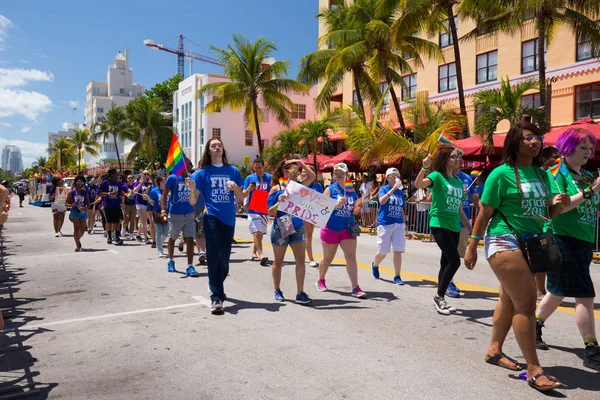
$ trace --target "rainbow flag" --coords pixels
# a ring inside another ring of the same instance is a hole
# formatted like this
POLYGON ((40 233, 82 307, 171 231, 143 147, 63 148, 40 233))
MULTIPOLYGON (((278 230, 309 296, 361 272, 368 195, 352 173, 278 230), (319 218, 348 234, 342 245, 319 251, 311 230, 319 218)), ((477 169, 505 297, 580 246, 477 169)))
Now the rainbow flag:
POLYGON ((477 170, 473 170, 470 174, 470 175, 473 179, 478 178, 481 176, 482 172, 477 170))
POLYGON ((207 211, 205 206, 202 211, 196 216, 196 220, 198 221, 202 221, 203 217, 206 213, 207 211))
POLYGON ((185 168, 185 159, 183 151, 180 145, 176 134, 173 134, 165 165, 167 169, 177 176, 181 176, 185 168))
POLYGON ((279 179, 279 183, 282 189, 285 189, 290 179, 283 177, 279 179))
POLYGON ((348 191, 353 190, 353 185, 351 180, 346 180, 345 185, 345 190, 348 191))
POLYGON ((558 158, 555 160, 555 164, 550 167, 549 168, 548 170, 555 180, 556 180, 557 176, 559 175, 560 171, 563 167, 562 159, 560 158, 558 158))
POLYGON ((442 144, 443 145, 455 147, 455 142, 453 138, 444 131, 444 132, 441 133, 438 139, 438 143, 442 144))
POLYGON ((131 189, 128 189, 125 195, 126 195, 127 198, 131 198, 133 195, 133 193, 131 189))

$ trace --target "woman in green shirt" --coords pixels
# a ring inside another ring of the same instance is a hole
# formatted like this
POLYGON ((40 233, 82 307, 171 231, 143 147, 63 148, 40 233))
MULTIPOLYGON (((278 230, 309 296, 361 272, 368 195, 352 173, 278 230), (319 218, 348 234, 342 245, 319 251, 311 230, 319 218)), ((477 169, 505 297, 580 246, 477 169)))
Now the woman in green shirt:
POLYGON ((471 231, 471 225, 462 208, 462 202, 464 195, 463 185, 460 179, 454 176, 453 171, 459 167, 462 159, 462 153, 458 149, 451 147, 442 147, 438 151, 433 162, 433 172, 427 174, 432 164, 430 154, 423 161, 423 166, 414 182, 417 189, 430 187, 432 195, 432 202, 429 214, 431 232, 441 252, 440 269, 438 275, 438 286, 437 293, 433 299, 435 308, 441 315, 448 315, 457 309, 447 304, 444 297, 448 287, 459 267, 461 262, 458 247, 460 231, 460 221, 471 231))
POLYGON ((475 223, 465 258, 465 267, 473 269, 477 260, 477 245, 486 228, 485 247, 486 258, 500 282, 499 299, 494 312, 491 342, 486 351, 485 362, 512 370, 520 370, 518 363, 502 352, 504 341, 511 327, 527 364, 527 376, 530 386, 540 391, 547 391, 562 387, 557 380, 543 372, 537 356, 535 344, 535 312, 537 292, 534 274, 526 262, 514 232, 522 238, 542 234, 548 218, 558 214, 563 206, 568 205, 570 198, 566 195, 551 196, 549 175, 540 168, 539 157, 542 148, 544 132, 532 123, 521 123, 511 127, 505 139, 503 154, 503 163, 489 174, 480 203, 480 210, 475 223))
POLYGON ((565 193, 570 196, 571 204, 563 209, 561 214, 552 220, 553 230, 562 255, 562 263, 560 268, 548 272, 547 293, 541 301, 537 314, 536 345, 538 349, 549 350, 548 346, 542 339, 542 328, 545 322, 560 304, 565 297, 575 297, 575 319, 585 345, 584 366, 600 371, 600 353, 595 331, 594 308, 595 289, 590 274, 590 266, 592 259, 600 197, 600 178, 594 179, 590 173, 582 168, 592 156, 597 140, 589 131, 582 129, 569 129, 563 133, 556 143, 561 153, 563 165, 556 176, 556 182, 552 186, 552 194, 565 193))

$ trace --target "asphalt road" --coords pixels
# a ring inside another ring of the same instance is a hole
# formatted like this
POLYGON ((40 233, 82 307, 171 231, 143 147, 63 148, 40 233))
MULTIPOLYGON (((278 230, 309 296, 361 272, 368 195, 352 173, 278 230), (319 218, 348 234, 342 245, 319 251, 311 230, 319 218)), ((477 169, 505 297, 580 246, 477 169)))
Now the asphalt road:
MULTIPOLYGON (((199 266, 200 278, 187 278, 181 273, 167 273, 166 260, 157 258, 152 248, 132 241, 120 247, 107 245, 99 228, 82 239, 85 252, 75 254, 71 223, 66 220, 63 238, 54 238, 49 208, 17 207, 12 210, 3 234, 3 271, 0 267, 0 307, 12 317, 0 337, 0 400, 9 386, 30 384, 40 398, 63 399, 470 399, 544 398, 512 372, 486 364, 483 359, 491 330, 491 318, 497 297, 497 281, 486 262, 481 260, 474 271, 460 269, 455 282, 466 293, 462 298, 448 301, 460 310, 452 316, 437 315, 432 304, 440 252, 435 244, 410 240, 404 262, 405 287, 393 285, 390 259, 383 262, 381 281, 372 279, 369 265, 376 248, 376 237, 363 234, 359 239, 359 283, 370 297, 362 301, 349 296, 350 286, 340 252, 328 275, 329 292, 319 293, 314 286, 318 270, 308 268, 306 290, 314 301, 311 307, 299 306, 290 301, 274 302, 270 268, 249 261, 251 248, 249 243, 235 244, 227 287, 226 315, 213 316, 209 314, 206 271, 199 266)), ((545 369, 569 386, 554 395, 576 399, 599 399, 600 373, 582 367, 582 344, 574 320, 572 303, 567 303, 546 323, 545 339, 552 349, 539 354, 545 369)), ((288 255, 281 288, 288 299, 295 298, 294 268, 288 255)), ((520 361, 524 361, 511 332, 503 351, 520 361)), ((250 239, 246 221, 238 219, 237 239, 250 239)), ((177 270, 185 270, 183 254, 177 252, 177 270)), ((593 265, 593 279, 600 283, 600 266, 593 265)), ((315 238, 315 251, 321 253, 320 245, 315 238)))

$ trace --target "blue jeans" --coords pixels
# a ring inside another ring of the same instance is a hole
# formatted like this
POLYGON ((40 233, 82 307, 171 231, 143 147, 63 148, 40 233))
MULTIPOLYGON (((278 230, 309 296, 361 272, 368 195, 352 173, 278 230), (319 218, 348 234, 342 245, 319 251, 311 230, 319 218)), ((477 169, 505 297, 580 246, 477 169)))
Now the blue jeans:
POLYGON ((159 224, 154 223, 155 230, 156 234, 156 242, 158 250, 162 252, 164 240, 168 238, 169 228, 169 223, 159 224))
POLYGON ((204 217, 204 231, 206 239, 206 253, 208 268, 208 274, 209 288, 211 292, 211 301, 224 301, 225 297, 224 288, 224 282, 228 275, 231 250, 234 234, 235 226, 226 225, 216 217, 206 214, 204 217))

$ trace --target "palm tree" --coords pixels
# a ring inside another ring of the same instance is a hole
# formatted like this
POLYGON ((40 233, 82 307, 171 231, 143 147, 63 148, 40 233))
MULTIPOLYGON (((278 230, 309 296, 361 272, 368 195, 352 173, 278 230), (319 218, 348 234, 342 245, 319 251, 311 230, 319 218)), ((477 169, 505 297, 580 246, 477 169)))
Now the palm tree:
POLYGON ((327 131, 333 128, 327 119, 319 119, 321 120, 307 121, 299 125, 298 129, 302 140, 310 145, 313 155, 313 164, 316 172, 318 171, 317 158, 317 152, 319 140, 325 145, 329 145, 329 141, 327 131))
POLYGON ((304 156, 307 154, 306 146, 301 146, 300 143, 302 139, 299 129, 293 129, 291 130, 282 131, 275 135, 272 142, 272 146, 265 149, 264 152, 264 156, 269 168, 273 169, 281 161, 287 158, 294 158, 299 155, 304 156))
POLYGON ((54 166, 59 170, 68 168, 68 166, 72 164, 74 160, 74 155, 72 150, 71 143, 64 137, 59 137, 48 150, 49 152, 53 154, 48 161, 47 164, 54 166))
POLYGON ((81 165, 82 151, 86 152, 96 157, 99 154, 97 150, 101 145, 94 140, 93 140, 89 131, 87 128, 75 130, 74 135, 67 138, 67 142, 69 142, 70 146, 69 150, 77 153, 77 173, 81 172, 81 165))
POLYGON ((172 122, 163 115, 161 100, 158 98, 149 98, 144 96, 129 102, 126 108, 127 115, 131 125, 129 131, 132 139, 135 143, 131 150, 128 157, 128 161, 132 161, 142 150, 147 156, 149 161, 154 162, 157 156, 157 143, 165 137, 171 138, 173 133, 172 122))
POLYGON ((291 114, 293 103, 285 93, 290 92, 304 94, 308 94, 308 87, 295 80, 281 77, 288 73, 289 61, 276 61, 270 65, 269 58, 270 54, 277 50, 275 44, 268 39, 260 38, 254 43, 249 42, 243 35, 233 34, 233 44, 224 49, 211 46, 221 64, 230 82, 214 82, 203 85, 197 92, 197 96, 215 95, 211 101, 207 103, 205 108, 207 112, 216 112, 225 107, 229 107, 234 111, 244 108, 244 119, 248 128, 256 132, 260 155, 263 151, 263 144, 260 132, 260 122, 264 116, 259 107, 259 101, 283 125, 290 126, 293 120, 291 114))
POLYGON ((43 168, 46 164, 48 161, 48 159, 44 156, 39 156, 32 162, 32 166, 37 166, 43 168))
POLYGON ((303 57, 300 61, 299 81, 311 85, 318 81, 324 81, 322 88, 314 102, 318 111, 329 111, 331 96, 337 92, 347 73, 351 73, 357 105, 361 111, 361 115, 365 116, 364 99, 370 104, 375 104, 380 96, 380 92, 376 84, 371 77, 365 64, 368 52, 360 32, 354 31, 350 4, 346 4, 345 0, 334 0, 331 8, 322 9, 317 16, 326 25, 328 33, 319 38, 318 43, 322 48, 303 57))
POLYGON ((477 115, 475 126, 475 133, 480 136, 482 141, 487 149, 493 148, 493 134, 498 123, 503 120, 508 120, 511 126, 516 124, 523 120, 524 116, 529 116, 541 126, 546 126, 545 119, 545 114, 543 110, 533 104, 523 104, 522 97, 525 93, 531 90, 538 90, 540 86, 538 80, 527 80, 512 86, 508 78, 502 78, 499 88, 481 90, 475 94, 473 103, 477 111, 477 115))
POLYGON ((122 141, 130 137, 128 122, 124 108, 116 106, 113 104, 106 114, 106 118, 105 121, 94 124, 92 130, 94 133, 94 138, 97 142, 101 138, 103 143, 112 138, 115 148, 120 171, 122 171, 122 165, 119 152, 118 141, 122 141))

